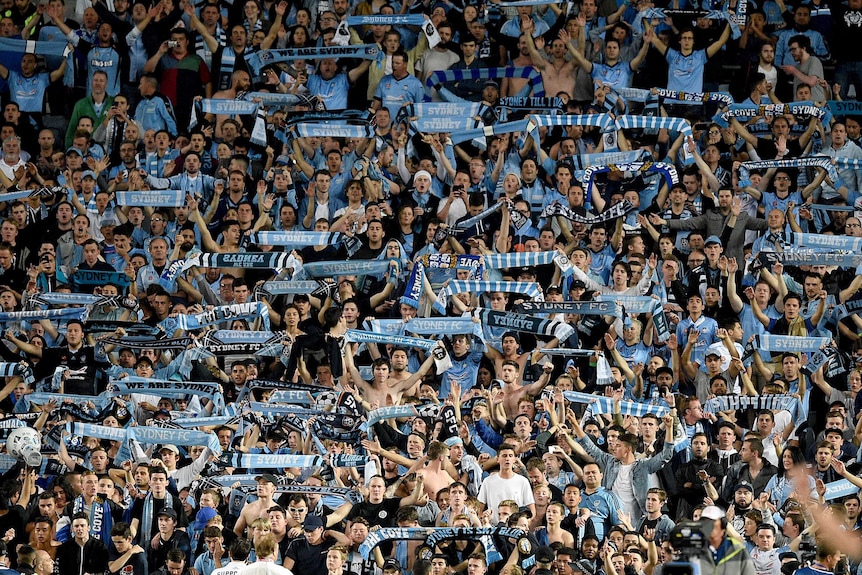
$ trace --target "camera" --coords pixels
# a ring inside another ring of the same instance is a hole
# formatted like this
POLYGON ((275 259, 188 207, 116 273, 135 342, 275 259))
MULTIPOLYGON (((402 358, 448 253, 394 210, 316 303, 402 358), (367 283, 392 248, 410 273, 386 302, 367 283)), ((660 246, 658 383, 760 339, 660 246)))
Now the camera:
POLYGON ((669 390, 668 386, 660 386, 658 389, 660 396, 664 396, 668 394, 669 390))
POLYGON ((167 47, 170 48, 174 48, 179 46, 179 42, 174 40, 171 40, 167 41, 167 47))
POLYGON ((686 520, 677 524, 669 534, 668 541, 679 556, 679 559, 665 564, 662 573, 666 575, 700 575, 700 563, 697 555, 707 547, 708 537, 704 532, 701 522, 686 520))

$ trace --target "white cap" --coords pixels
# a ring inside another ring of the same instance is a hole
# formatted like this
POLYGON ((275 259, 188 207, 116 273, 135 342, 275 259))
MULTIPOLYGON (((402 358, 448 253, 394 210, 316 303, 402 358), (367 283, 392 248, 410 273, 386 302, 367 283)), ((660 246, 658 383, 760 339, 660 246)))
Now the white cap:
POLYGON ((726 512, 719 507, 714 505, 711 505, 704 508, 700 516, 707 519, 716 520, 726 516, 726 512))

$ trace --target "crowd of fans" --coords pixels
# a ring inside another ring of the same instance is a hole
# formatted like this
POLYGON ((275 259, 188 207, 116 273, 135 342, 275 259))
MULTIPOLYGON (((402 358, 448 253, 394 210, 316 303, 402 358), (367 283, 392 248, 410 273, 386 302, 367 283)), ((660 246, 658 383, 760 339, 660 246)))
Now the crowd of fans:
POLYGON ((0 433, 9 438, 0 487, 0 563, 8 572, 145 575, 427 575, 641 575, 689 573, 698 562, 702 573, 754 575, 860 573, 862 350, 859 189, 860 125, 853 98, 862 88, 862 0, 694 2, 452 2, 318 1, 156 2, 3 0, 0 4, 0 140, 0 319, 4 328, 0 433), (471 136, 416 129, 444 101, 466 106, 477 118, 454 118, 471 136), (17 445, 22 426, 37 431, 41 458, 17 445), (631 129, 633 115, 654 123, 631 129))

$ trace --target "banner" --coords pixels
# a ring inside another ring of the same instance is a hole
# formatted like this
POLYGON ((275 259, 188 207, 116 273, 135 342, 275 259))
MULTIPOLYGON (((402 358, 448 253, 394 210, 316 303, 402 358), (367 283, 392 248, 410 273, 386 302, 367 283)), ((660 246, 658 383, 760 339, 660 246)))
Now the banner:
POLYGON ((333 261, 313 262, 302 265, 306 276, 319 278, 340 276, 347 275, 359 275, 380 274, 386 272, 390 266, 389 260, 352 260, 337 262, 333 261))
POLYGON ((115 192, 115 198, 117 205, 125 206, 148 207, 180 207, 185 205, 185 200, 186 192, 182 190, 151 190, 147 191, 119 191, 115 192))
POLYGON ((523 97, 511 96, 509 97, 501 97, 498 102, 498 106, 502 108, 522 110, 562 110, 564 105, 562 99, 557 97, 523 97))
POLYGON ((343 233, 333 232, 297 231, 269 231, 253 232, 249 237, 250 243, 258 245, 286 247, 294 249, 301 249, 308 246, 320 246, 335 245, 341 242, 345 237, 343 233))
POLYGON ((291 128, 299 137, 324 137, 347 138, 374 138, 376 133, 370 124, 355 124, 321 123, 317 124, 307 123, 300 123, 291 128))
POLYGON ((260 302, 247 302, 249 303, 235 304, 215 307, 198 314, 180 314, 176 315, 177 329, 188 330, 193 330, 223 322, 227 322, 236 319, 244 319, 251 322, 259 318, 263 319, 263 328, 268 331, 270 326, 268 309, 266 305, 260 302))
POLYGON ((488 309, 479 308, 471 312, 472 317, 478 318, 485 326, 503 328, 510 330, 535 334, 540 336, 556 338, 560 341, 564 341, 574 333, 575 328, 565 323, 526 315, 495 311, 488 309))
POLYGON ((285 267, 292 254, 284 252, 241 252, 239 253, 202 253, 186 260, 183 269, 188 269, 194 266, 201 267, 224 268, 263 269, 280 269, 285 267))
POLYGON ((803 407, 799 399, 790 395, 767 395, 751 396, 723 395, 707 400, 703 405, 704 412, 715 414, 719 412, 742 409, 765 410, 781 410, 788 411, 795 420, 803 416, 803 407))
POLYGON ((253 115, 258 111, 259 104, 252 101, 233 99, 224 99, 203 98, 199 102, 202 112, 206 114, 227 115, 253 115))
POLYGON ((375 60, 379 58, 379 46, 375 44, 364 44, 360 45, 338 46, 324 46, 301 48, 289 48, 274 50, 263 50, 246 55, 246 64, 254 71, 254 75, 259 76, 262 68, 268 65, 299 60, 340 59, 353 59, 357 58, 375 60))
POLYGON ((547 206, 542 210, 540 217, 545 218, 560 216, 574 222, 590 225, 612 221, 624 216, 637 208, 628 200, 624 200, 623 202, 612 205, 599 214, 595 216, 588 213, 584 215, 573 210, 568 206, 555 201, 554 203, 547 206))
POLYGON ((855 100, 837 101, 831 100, 827 102, 827 106, 832 114, 837 117, 840 116, 862 116, 862 102, 855 100))
POLYGON ((517 313, 532 314, 555 314, 560 313, 567 314, 590 315, 609 315, 618 318, 622 318, 623 312, 623 308, 619 303, 611 301, 565 301, 563 302, 522 302, 516 305, 513 310, 517 313))

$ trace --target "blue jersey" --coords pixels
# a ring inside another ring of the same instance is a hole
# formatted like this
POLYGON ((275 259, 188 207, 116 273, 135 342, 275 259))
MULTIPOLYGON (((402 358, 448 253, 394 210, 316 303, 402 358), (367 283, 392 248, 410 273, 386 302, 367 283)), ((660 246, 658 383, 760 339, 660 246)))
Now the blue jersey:
POLYGON ((382 105, 388 108, 392 118, 396 117, 398 112, 403 105, 409 103, 416 103, 423 102, 425 97, 423 85, 417 78, 409 74, 400 80, 396 79, 392 74, 388 74, 381 79, 374 94, 374 98, 381 101, 382 105))
POLYGON ((118 95, 120 91, 120 56, 114 48, 94 46, 89 52, 87 56, 88 71, 87 94, 91 95, 92 80, 93 76, 96 71, 102 71, 107 74, 107 82, 106 91, 109 96, 113 97, 118 95))
POLYGON ((41 73, 28 77, 24 77, 21 73, 10 70, 7 80, 12 101, 16 102, 22 112, 38 113, 42 112, 45 99, 45 93, 46 89, 50 83, 50 77, 48 73, 41 73))
POLYGON ((318 97, 323 103, 327 110, 342 110, 347 109, 348 105, 347 96, 350 85, 346 74, 341 73, 328 80, 324 80, 319 74, 313 74, 308 77, 307 87, 310 93, 318 97))
POLYGON ((459 383, 462 393, 472 389, 476 382, 480 362, 483 356, 482 352, 468 352, 465 356, 459 359, 450 355, 453 366, 444 373, 439 392, 439 398, 446 398, 451 390, 451 383, 455 382, 459 383))
POLYGON ((684 319, 678 324, 676 334, 678 342, 685 344, 688 340, 688 329, 693 328, 699 331, 699 336, 690 357, 692 363, 704 364, 705 352, 708 346, 718 341, 716 337, 717 324, 715 320, 702 315, 698 320, 694 322, 689 318, 684 319))
POLYGON ((617 495, 604 487, 600 487, 595 493, 591 494, 582 491, 581 501, 578 507, 589 509, 591 513, 589 518, 593 523, 595 530, 596 537, 600 540, 602 540, 606 532, 611 526, 619 524, 618 512, 622 509, 621 501, 617 495))
POLYGON ((669 66, 667 88, 673 90, 688 92, 702 92, 703 80, 703 69, 708 59, 705 50, 697 50, 686 56, 674 49, 668 48, 665 56, 669 66))
POLYGON ((601 82, 602 84, 611 86, 612 88, 629 87, 631 83, 632 73, 631 68, 628 62, 619 61, 615 65, 611 66, 604 64, 598 64, 594 63, 591 75, 595 83, 601 82))

